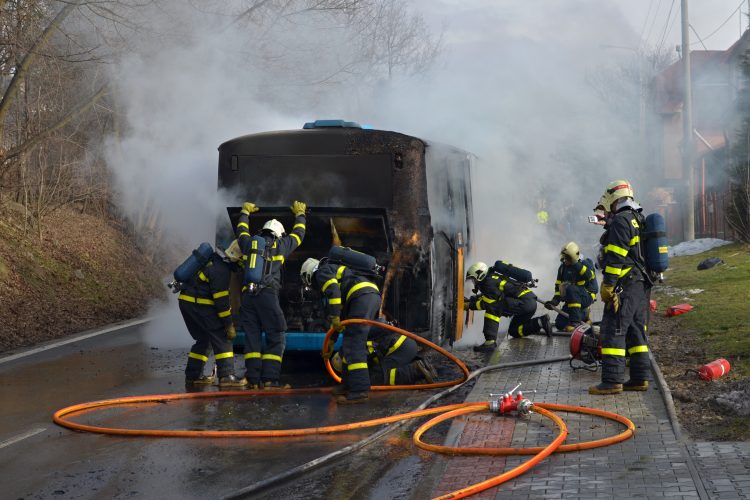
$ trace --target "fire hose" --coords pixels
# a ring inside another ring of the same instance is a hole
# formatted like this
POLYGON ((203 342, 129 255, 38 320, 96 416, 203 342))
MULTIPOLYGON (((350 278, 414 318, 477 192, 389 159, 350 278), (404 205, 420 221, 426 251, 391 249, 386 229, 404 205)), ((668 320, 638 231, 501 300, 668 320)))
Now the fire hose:
MULTIPOLYGON (((344 424, 298 429, 274 430, 237 430, 215 431, 111 428, 72 422, 69 417, 108 407, 147 403, 162 403, 175 400, 318 393, 331 392, 330 388, 293 389, 278 391, 233 391, 210 393, 189 393, 136 396, 103 400, 69 406, 54 413, 53 420, 56 424, 75 430, 96 433, 127 436, 170 437, 246 438, 302 436, 333 433, 376 426, 431 415, 438 415, 422 425, 414 434, 414 443, 421 448, 442 453, 495 455, 534 454, 533 458, 511 470, 487 480, 451 493, 439 498, 463 498, 503 483, 527 471, 552 453, 586 449, 613 444, 632 437, 635 428, 632 422, 623 416, 590 408, 531 402, 522 398, 520 392, 514 400, 510 393, 504 395, 502 399, 488 403, 463 403, 418 410, 391 416, 344 424), (559 430, 558 436, 545 448, 458 448, 427 444, 421 441, 422 434, 432 426, 456 416, 487 410, 491 408, 500 413, 516 411, 523 413, 533 411, 553 421, 559 430), (617 421, 628 428, 616 436, 570 445, 562 445, 567 436, 567 429, 564 422, 551 410, 567 411, 590 414, 617 421)), ((450 388, 432 397, 421 406, 426 406, 440 397, 451 392, 472 378, 486 371, 516 364, 535 364, 565 360, 569 357, 491 366, 470 373, 462 361, 440 347, 414 334, 390 325, 368 320, 355 319, 342 321, 342 325, 359 323, 384 328, 410 337, 436 350, 458 365, 464 377, 450 382, 450 388)), ((446 387, 444 383, 403 386, 374 386, 372 390, 383 390, 446 387)), ((238 498, 258 489, 251 485, 226 498, 238 498)), ((324 341, 324 349, 334 331, 330 329, 324 341)), ((379 438, 389 431, 385 429, 377 433, 379 438)), ((326 362, 328 373, 333 372, 330 363, 326 362)))

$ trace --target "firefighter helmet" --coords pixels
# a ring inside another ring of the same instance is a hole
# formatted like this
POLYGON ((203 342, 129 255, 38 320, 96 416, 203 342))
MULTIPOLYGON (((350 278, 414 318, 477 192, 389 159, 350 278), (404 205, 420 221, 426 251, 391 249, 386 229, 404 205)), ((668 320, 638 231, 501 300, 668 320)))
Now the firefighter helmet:
POLYGON ((473 279, 477 281, 482 281, 486 276, 488 272, 488 265, 483 262, 477 262, 472 265, 468 268, 466 275, 466 279, 473 279))
POLYGON ((239 246, 238 240, 236 238, 226 249, 224 252, 227 257, 230 261, 235 263, 240 261, 243 255, 239 246))
POLYGON ((310 286, 312 282, 312 277, 317 269, 319 264, 319 260, 313 258, 309 258, 301 265, 300 276, 302 281, 304 285, 310 286))
POLYGON ((606 212, 610 212, 613 203, 617 200, 625 197, 634 198, 634 192, 630 183, 626 180, 616 180, 609 183, 600 201, 606 212))
POLYGON ((580 253, 578 245, 572 241, 564 245, 561 250, 561 260, 569 259, 573 263, 577 262, 580 258, 580 253))
POLYGON ((269 231, 277 238, 281 238, 285 234, 285 230, 283 226, 279 221, 275 219, 271 219, 264 224, 262 229, 269 231))

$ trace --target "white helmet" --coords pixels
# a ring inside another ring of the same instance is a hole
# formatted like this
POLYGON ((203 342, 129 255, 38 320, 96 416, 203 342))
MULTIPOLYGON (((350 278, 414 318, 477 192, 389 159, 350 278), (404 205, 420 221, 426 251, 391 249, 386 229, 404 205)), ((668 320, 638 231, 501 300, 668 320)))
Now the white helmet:
POLYGON ((609 183, 600 201, 600 203, 606 212, 611 212, 612 204, 617 200, 624 197, 634 198, 634 192, 630 183, 626 180, 616 180, 609 183))
POLYGON ((579 247, 576 243, 571 241, 563 246, 561 250, 561 261, 567 258, 573 263, 577 262, 580 258, 580 252, 579 247))
POLYGON ((235 263, 240 261, 243 255, 239 246, 237 238, 226 248, 224 252, 227 257, 230 261, 235 263))
POLYGON ((281 238, 285 234, 285 230, 283 226, 279 221, 275 219, 271 219, 264 224, 262 228, 263 230, 267 230, 271 232, 277 238, 281 238))
POLYGON ((313 258, 309 258, 301 265, 300 276, 302 281, 304 285, 310 286, 312 282, 312 278, 313 274, 318 270, 319 260, 313 258))
POLYGON ((477 281, 482 281, 486 276, 488 272, 488 265, 482 262, 476 262, 475 264, 471 265, 467 271, 466 279, 473 279, 477 281))

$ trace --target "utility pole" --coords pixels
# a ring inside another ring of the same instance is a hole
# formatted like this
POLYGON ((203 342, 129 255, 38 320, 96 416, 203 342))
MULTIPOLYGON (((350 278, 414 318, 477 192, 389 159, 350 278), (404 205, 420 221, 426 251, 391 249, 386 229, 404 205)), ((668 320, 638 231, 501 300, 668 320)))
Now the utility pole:
POLYGON ((681 49, 684 86, 683 111, 683 173, 686 177, 687 182, 686 211, 685 209, 686 218, 684 226, 684 241, 695 240, 695 187, 693 167, 693 129, 692 104, 691 67, 689 32, 688 9, 688 0, 681 0, 682 49, 681 49))

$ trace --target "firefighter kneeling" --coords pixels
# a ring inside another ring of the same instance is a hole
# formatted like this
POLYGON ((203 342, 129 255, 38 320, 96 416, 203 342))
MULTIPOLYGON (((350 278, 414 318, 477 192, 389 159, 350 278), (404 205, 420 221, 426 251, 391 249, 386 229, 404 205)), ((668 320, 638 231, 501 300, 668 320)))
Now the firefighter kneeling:
POLYGON ((555 320, 555 326, 558 330, 573 331, 578 324, 590 321, 590 306, 594 302, 598 289, 593 263, 588 259, 581 259, 578 245, 574 242, 568 242, 561 250, 560 265, 558 269, 553 300, 545 302, 545 307, 550 310, 564 301, 564 305, 562 309, 568 316, 559 313, 555 320))

